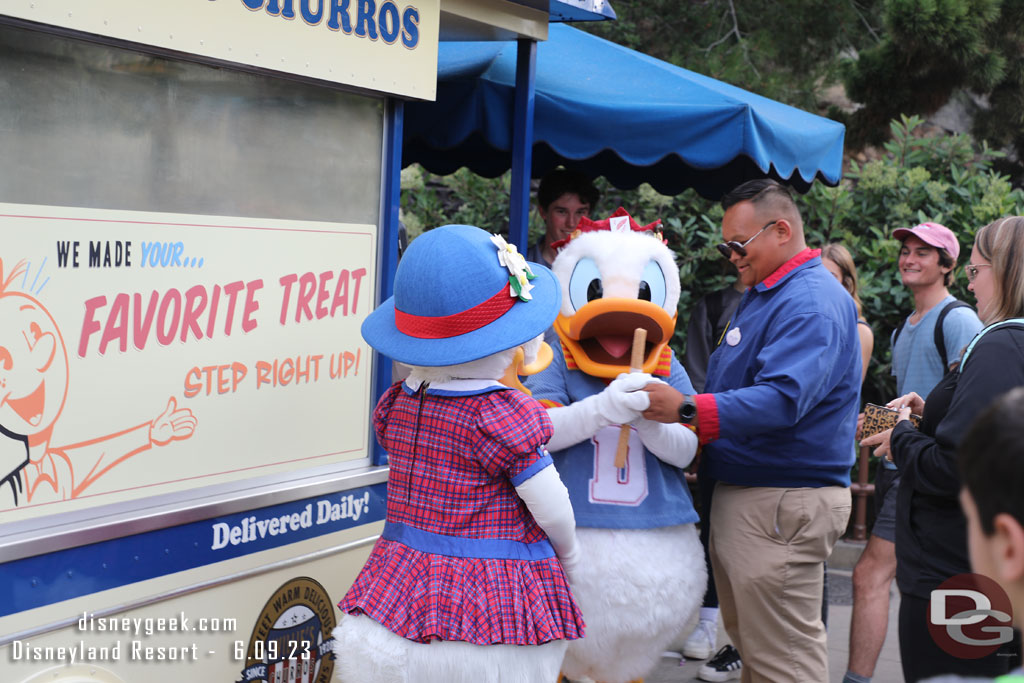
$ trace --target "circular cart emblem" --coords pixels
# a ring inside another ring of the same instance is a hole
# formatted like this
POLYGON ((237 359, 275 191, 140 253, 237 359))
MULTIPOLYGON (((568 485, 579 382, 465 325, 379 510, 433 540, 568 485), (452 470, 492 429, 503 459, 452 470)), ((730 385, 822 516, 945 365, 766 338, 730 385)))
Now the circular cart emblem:
POLYGON ((333 602, 321 584, 309 577, 297 577, 280 586, 264 606, 257 620, 248 645, 244 668, 238 683, 261 681, 268 683, 329 683, 333 672, 334 664, 332 631, 336 625, 333 602))

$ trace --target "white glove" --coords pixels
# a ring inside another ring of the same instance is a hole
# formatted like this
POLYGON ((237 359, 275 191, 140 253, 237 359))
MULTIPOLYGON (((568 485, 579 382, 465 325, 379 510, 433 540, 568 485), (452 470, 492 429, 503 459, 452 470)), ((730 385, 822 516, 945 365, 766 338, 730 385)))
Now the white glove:
POLYGON ((571 574, 579 564, 580 551, 575 532, 575 521, 574 514, 567 490, 553 466, 549 465, 515 488, 516 492, 530 511, 537 523, 547 535, 566 573, 571 574))
POLYGON ((681 468, 687 467, 693 460, 697 451, 698 441, 696 434, 684 425, 679 423, 667 424, 641 418, 632 423, 645 447, 661 460, 671 465, 681 468))
POLYGON ((645 385, 655 380, 649 373, 622 373, 614 380, 598 396, 597 411, 612 424, 627 424, 641 415, 650 405, 650 398, 646 391, 641 391, 645 385))
POLYGON ((548 413, 554 428, 554 433, 548 444, 549 450, 561 450, 591 437, 604 427, 617 424, 628 424, 640 417, 651 403, 647 392, 640 390, 654 379, 647 373, 623 373, 611 382, 602 392, 563 407, 549 408, 548 413))

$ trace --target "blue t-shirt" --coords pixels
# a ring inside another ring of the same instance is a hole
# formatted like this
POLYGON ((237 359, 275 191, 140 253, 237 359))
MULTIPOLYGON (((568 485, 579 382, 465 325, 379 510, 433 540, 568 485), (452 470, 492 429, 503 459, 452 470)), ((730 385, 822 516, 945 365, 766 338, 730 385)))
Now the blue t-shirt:
MULTIPOLYGON (((631 434, 626 468, 615 468, 614 463, 621 426, 613 425, 604 428, 591 438, 551 454, 555 467, 568 490, 578 526, 600 528, 654 528, 692 523, 699 521, 682 470, 662 461, 644 447, 636 431, 631 434)), ((606 381, 567 368, 560 343, 553 344, 554 358, 546 370, 526 378, 525 386, 532 392, 533 398, 568 405, 604 390, 606 381)), ((693 394, 693 388, 685 371, 673 354, 667 382, 682 393, 693 394)))
MULTIPOLYGON (((897 379, 897 397, 913 391, 925 399, 949 369, 942 366, 942 360, 935 344, 935 325, 943 308, 956 298, 950 295, 933 307, 915 324, 911 324, 908 316, 892 350, 892 373, 897 379)), ((962 351, 983 327, 975 312, 968 307, 958 307, 948 313, 943 322, 943 332, 947 358, 951 364, 958 360, 962 351)), ((883 459, 881 464, 888 469, 897 469, 895 464, 883 459)), ((889 339, 895 337, 895 330, 889 339)))
MULTIPOLYGON (((913 390, 924 399, 949 369, 942 366, 942 361, 934 341, 935 324, 942 309, 956 298, 949 295, 925 314, 916 324, 911 324, 908 316, 893 349, 892 373, 897 379, 897 395, 901 396, 913 390)), ((950 311, 944 319, 943 330, 947 358, 950 364, 959 359, 961 352, 982 328, 982 324, 973 309, 960 307, 950 311)))
POLYGON ((543 255, 544 243, 544 237, 542 236, 540 240, 529 246, 524 256, 525 259, 530 262, 534 262, 547 267, 550 268, 552 264, 547 262, 543 255))

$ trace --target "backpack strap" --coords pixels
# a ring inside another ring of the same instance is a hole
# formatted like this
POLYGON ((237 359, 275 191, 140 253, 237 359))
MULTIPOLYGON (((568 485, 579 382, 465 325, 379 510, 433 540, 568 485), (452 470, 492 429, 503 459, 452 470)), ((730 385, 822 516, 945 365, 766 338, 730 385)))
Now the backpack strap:
POLYGON ((943 372, 948 371, 949 365, 945 344, 943 325, 945 318, 953 309, 966 307, 975 310, 969 304, 960 300, 955 300, 945 305, 939 314, 935 324, 934 333, 934 342, 942 362, 943 372))
POLYGON ((986 334, 994 329, 1006 326, 1012 326, 1024 328, 1024 318, 1013 318, 994 323, 981 330, 974 338, 967 347, 961 359, 959 371, 962 372, 968 358, 979 340, 986 334))

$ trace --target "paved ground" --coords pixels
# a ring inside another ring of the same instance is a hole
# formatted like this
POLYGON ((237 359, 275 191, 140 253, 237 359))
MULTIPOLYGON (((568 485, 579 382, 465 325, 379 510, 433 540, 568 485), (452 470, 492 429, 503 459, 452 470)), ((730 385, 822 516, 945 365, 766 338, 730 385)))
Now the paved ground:
MULTIPOLYGON (((830 561, 829 570, 829 607, 828 630, 830 673, 829 683, 840 683, 846 670, 848 647, 850 614, 852 609, 851 570, 859 554, 860 545, 842 542, 830 561)), ((895 627, 899 602, 898 593, 894 591, 890 604, 890 625, 873 679, 882 683, 897 683, 903 680, 895 627)), ((656 670, 644 683, 702 683, 696 676, 703 661, 689 661, 681 663, 678 657, 664 657, 656 670)), ((719 633, 719 646, 729 641, 721 627, 719 633)))

